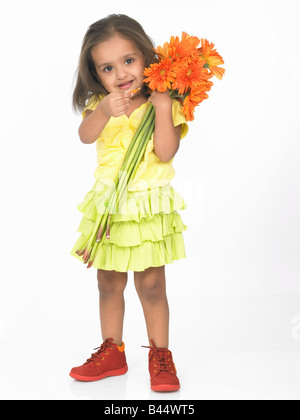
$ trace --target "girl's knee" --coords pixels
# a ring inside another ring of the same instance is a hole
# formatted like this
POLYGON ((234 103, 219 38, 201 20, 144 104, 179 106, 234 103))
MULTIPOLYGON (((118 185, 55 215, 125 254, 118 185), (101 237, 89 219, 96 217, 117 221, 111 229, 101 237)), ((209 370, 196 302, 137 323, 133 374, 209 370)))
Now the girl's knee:
POLYGON ((157 270, 153 270, 152 272, 144 273, 135 273, 135 287, 140 298, 145 300, 154 301, 158 300, 164 297, 166 293, 164 272, 157 270))
POLYGON ((122 294, 126 288, 127 282, 127 273, 112 271, 102 270, 98 269, 97 274, 98 286, 99 292, 103 294, 103 295, 122 294))

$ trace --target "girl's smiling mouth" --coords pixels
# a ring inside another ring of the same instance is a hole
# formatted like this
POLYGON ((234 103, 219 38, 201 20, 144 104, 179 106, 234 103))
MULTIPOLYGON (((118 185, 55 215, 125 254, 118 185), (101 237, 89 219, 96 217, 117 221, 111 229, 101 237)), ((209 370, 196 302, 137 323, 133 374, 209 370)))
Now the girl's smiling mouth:
POLYGON ((125 90, 131 87, 131 86, 133 82, 133 80, 129 81, 123 83, 117 86, 120 87, 118 88, 125 90))

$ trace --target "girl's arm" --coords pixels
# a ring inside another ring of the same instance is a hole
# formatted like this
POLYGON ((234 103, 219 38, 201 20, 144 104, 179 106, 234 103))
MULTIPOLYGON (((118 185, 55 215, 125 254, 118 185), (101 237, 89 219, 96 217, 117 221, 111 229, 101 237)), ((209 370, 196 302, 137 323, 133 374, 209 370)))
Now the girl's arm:
POLYGON ((132 94, 128 93, 119 93, 112 93, 106 96, 97 106, 94 111, 88 109, 84 119, 80 125, 78 131, 80 139, 83 143, 90 144, 95 142, 100 135, 106 125, 111 117, 118 117, 126 113, 129 107, 132 98, 132 94))
POLYGON ((79 127, 78 132, 80 139, 83 143, 90 144, 94 143, 101 133, 109 120, 109 118, 103 111, 101 103, 95 108, 94 112, 91 110, 87 110, 85 117, 79 127))
POLYGON ((166 162, 170 161, 178 151, 181 137, 181 125, 174 127, 172 115, 172 100, 168 91, 163 93, 155 91, 150 95, 149 101, 155 106, 155 121, 154 144, 154 151, 156 155, 161 161, 166 162))

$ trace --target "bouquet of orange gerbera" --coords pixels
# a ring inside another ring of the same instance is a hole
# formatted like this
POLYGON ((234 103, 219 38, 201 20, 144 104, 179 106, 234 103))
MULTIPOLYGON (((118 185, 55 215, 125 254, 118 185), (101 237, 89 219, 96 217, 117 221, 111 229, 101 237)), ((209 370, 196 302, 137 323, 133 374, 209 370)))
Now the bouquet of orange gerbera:
POLYGON ((144 75, 147 76, 144 81, 148 84, 151 90, 157 90, 164 93, 169 88, 171 97, 180 99, 183 104, 183 112, 188 122, 194 120, 194 110, 203 100, 208 98, 207 92, 210 90, 213 84, 210 80, 214 75, 221 80, 224 74, 225 70, 217 66, 224 63, 223 59, 214 48, 214 44, 210 43, 205 39, 200 39, 195 36, 191 36, 183 31, 181 41, 176 37, 171 37, 170 42, 163 45, 155 50, 159 58, 159 62, 151 65, 145 70, 144 75), (201 47, 198 47, 201 41, 201 47))
MULTIPOLYGON (((171 37, 170 42, 158 47, 155 51, 158 58, 158 62, 145 69, 144 73, 146 77, 144 81, 152 91, 166 92, 169 88, 171 98, 176 98, 182 102, 183 106, 182 111, 188 121, 194 120, 194 110, 203 100, 208 98, 208 93, 214 83, 209 80, 214 76, 221 80, 226 70, 218 66, 225 63, 214 47, 214 44, 204 39, 200 39, 183 32, 181 41, 178 37, 171 37)), ((77 250, 77 254, 83 258, 83 262, 88 264, 88 268, 92 266, 104 233, 106 231, 106 239, 110 239, 110 229, 114 213, 118 212, 119 205, 130 181, 134 178, 138 167, 143 157, 149 140, 155 130, 155 109, 151 103, 126 153, 122 166, 113 186, 109 192, 106 204, 107 211, 103 214, 99 214, 91 234, 87 237, 81 249, 77 250)))

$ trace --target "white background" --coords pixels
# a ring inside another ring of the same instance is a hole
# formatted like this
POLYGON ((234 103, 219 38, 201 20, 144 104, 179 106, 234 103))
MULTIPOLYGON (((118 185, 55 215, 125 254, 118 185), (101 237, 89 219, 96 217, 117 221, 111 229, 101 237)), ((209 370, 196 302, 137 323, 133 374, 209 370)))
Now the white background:
POLYGON ((165 2, 154 0, 145 4, 139 1, 12 1, 3 4, 0 15, 1 69, 1 192, 0 399, 19 399, 299 399, 300 373, 300 285, 299 152, 300 36, 299 23, 300 5, 298 0, 224 0, 206 1, 198 0, 165 2), (95 145, 81 144, 77 132, 82 117, 71 110, 71 97, 82 38, 90 24, 111 13, 124 13, 138 20, 158 46, 183 31, 211 40, 225 60, 226 74, 221 82, 215 78, 209 99, 201 104, 174 161, 176 176, 173 183, 189 206, 181 215, 188 229, 184 234, 187 258, 166 266, 169 302, 171 314, 170 345, 182 387, 180 392, 164 395, 150 392, 147 360, 148 350, 139 347, 148 343, 142 310, 133 285, 133 273, 129 272, 124 333, 129 371, 126 375, 89 384, 74 381, 67 375, 72 367, 82 364, 101 343, 95 268, 89 270, 69 253, 79 235, 76 231, 82 215, 76 208, 92 185, 96 161, 95 145))

